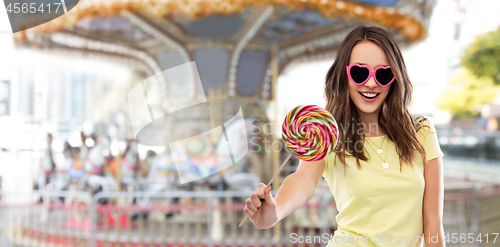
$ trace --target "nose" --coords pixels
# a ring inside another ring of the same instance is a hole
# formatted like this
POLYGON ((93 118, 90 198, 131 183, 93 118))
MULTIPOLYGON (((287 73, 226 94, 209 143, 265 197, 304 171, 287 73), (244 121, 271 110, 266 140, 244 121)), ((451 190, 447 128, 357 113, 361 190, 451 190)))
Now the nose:
POLYGON ((377 84, 375 80, 374 76, 370 76, 367 82, 364 84, 366 87, 373 88, 377 86, 377 84))

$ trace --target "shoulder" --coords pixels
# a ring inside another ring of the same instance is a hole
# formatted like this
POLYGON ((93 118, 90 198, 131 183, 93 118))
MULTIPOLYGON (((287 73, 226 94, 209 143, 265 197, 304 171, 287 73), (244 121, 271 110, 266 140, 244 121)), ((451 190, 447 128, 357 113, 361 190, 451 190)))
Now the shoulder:
POLYGON ((415 120, 415 127, 417 134, 418 138, 422 144, 428 141, 437 132, 434 123, 433 118, 428 116, 419 116, 414 118, 415 120))
POLYGON ((433 118, 429 116, 418 116, 414 118, 415 120, 415 128, 417 132, 418 133, 425 132, 432 133, 436 133, 436 129, 434 123, 433 118))

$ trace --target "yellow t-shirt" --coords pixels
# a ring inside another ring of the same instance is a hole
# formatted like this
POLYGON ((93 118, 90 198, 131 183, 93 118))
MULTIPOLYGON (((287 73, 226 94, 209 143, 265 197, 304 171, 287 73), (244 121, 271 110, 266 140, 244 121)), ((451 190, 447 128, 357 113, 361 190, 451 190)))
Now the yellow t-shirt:
MULTIPOLYGON (((334 151, 325 158, 326 165, 322 175, 328 183, 335 200, 338 212, 336 217, 338 228, 326 247, 349 246, 363 247, 384 246, 423 246, 423 226, 422 207, 425 184, 423 172, 422 158, 419 152, 415 152, 413 165, 415 170, 405 163, 400 174, 400 161, 393 142, 383 136, 368 138, 380 147, 384 140, 382 147, 383 153, 378 156, 376 152, 378 148, 368 140, 365 140, 365 152, 367 152, 368 162, 360 160, 361 170, 357 168, 356 159, 351 156, 346 156, 346 162, 349 166, 344 177, 344 166, 334 151), (386 169, 381 166, 388 150, 386 161, 390 166, 386 169), (333 158, 338 159, 335 167, 333 158)), ((428 160, 444 156, 439 146, 435 128, 427 119, 423 124, 430 127, 423 127, 417 132, 418 138, 425 148, 428 160)))

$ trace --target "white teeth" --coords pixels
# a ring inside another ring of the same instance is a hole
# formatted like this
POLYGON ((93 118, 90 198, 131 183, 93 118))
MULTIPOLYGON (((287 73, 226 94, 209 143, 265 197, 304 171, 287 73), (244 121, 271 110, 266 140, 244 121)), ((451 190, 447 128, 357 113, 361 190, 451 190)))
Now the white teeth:
POLYGON ((377 93, 360 93, 363 95, 370 98, 377 96, 377 93))

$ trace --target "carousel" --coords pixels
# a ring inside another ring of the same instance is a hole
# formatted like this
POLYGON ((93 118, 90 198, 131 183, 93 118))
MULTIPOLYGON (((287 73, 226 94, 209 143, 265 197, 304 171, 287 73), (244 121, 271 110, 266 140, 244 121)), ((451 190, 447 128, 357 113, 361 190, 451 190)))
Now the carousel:
MULTIPOLYGON (((148 144, 159 146, 164 145, 166 150, 171 150, 164 140, 177 141, 205 130, 187 127, 201 124, 207 128, 216 126, 240 113, 245 120, 252 119, 251 123, 246 123, 247 133, 257 141, 248 142, 248 150, 254 150, 245 154, 245 172, 257 175, 258 181, 269 181, 285 155, 279 152, 265 152, 271 148, 265 146, 280 141, 277 135, 265 135, 273 131, 252 131, 252 127, 262 129, 279 126, 278 120, 268 115, 275 107, 277 79, 291 64, 322 60, 333 60, 340 43, 351 30, 360 24, 381 26, 390 31, 401 47, 405 47, 426 37, 427 29, 435 0, 191 0, 91 0, 67 1, 68 7, 67 13, 48 22, 13 34, 18 46, 66 56, 108 61, 126 66, 138 80, 127 87, 133 89, 139 81, 155 77, 155 81, 150 88, 143 83, 142 87, 147 88, 150 123, 156 122, 165 133, 157 142, 148 144), (169 75, 154 76, 193 62, 196 66, 191 66, 191 75, 199 75, 199 81, 195 76, 182 83, 169 83, 169 75), (176 111, 175 117, 162 117, 184 105, 193 105, 204 101, 208 103, 209 114, 201 114, 202 119, 191 119, 187 122, 181 120, 194 111, 204 112, 202 108, 191 111, 176 111), (175 103, 164 103, 163 97, 175 103), (150 96, 152 91, 161 97, 150 96)), ((207 142, 221 139, 220 135, 210 135, 206 139, 190 140, 186 153, 191 154, 190 159, 212 164, 208 168, 215 167, 220 159, 209 154, 218 152, 204 148, 207 142)), ((134 129, 133 119, 127 119, 125 128, 137 138, 141 130, 134 129)), ((117 105, 119 111, 128 112, 126 92, 117 105)), ((158 171, 163 174, 174 174, 179 171, 171 167, 159 165, 158 171)), ((176 157, 162 157, 164 165, 175 161, 176 157)), ((193 169, 200 174, 211 174, 211 170, 193 169)), ((232 156, 225 163, 239 167, 232 156)), ((279 188, 280 179, 276 179, 273 188, 279 188)))
MULTIPOLYGON (((17 45, 75 57, 79 56, 89 59, 108 60, 128 66, 136 78, 148 78, 163 71, 194 61, 201 83, 195 83, 191 80, 185 83, 168 84, 168 76, 162 76, 152 89, 158 94, 177 104, 168 104, 159 99, 149 98, 152 114, 151 121, 160 118, 179 105, 193 104, 201 97, 209 101, 217 99, 224 103, 210 105, 210 110, 216 112, 236 112, 241 105, 243 117, 258 119, 261 127, 270 121, 280 121, 267 117, 266 111, 275 97, 277 77, 292 63, 319 60, 333 60, 337 48, 347 33, 359 24, 378 25, 388 29, 403 47, 424 38, 435 0, 353 0, 347 1, 325 0, 273 0, 257 1, 253 0, 223 1, 201 0, 191 1, 157 0, 81 0, 69 1, 67 13, 53 20, 29 29, 15 33, 17 45)), ((275 170, 279 162, 279 154, 267 154, 263 152, 252 152, 262 157, 254 158, 254 163, 272 163, 275 170)), ((273 172, 265 167, 253 167, 263 181, 268 180, 273 172)), ((127 128, 131 133, 133 125, 127 128)), ((136 138, 139 131, 133 131, 136 138)), ((280 126, 275 122, 270 126, 280 126)), ((26 22, 25 26, 34 26, 26 22)), ((163 145, 161 141, 154 145, 163 145)), ((129 111, 124 107, 123 112, 129 111)))

